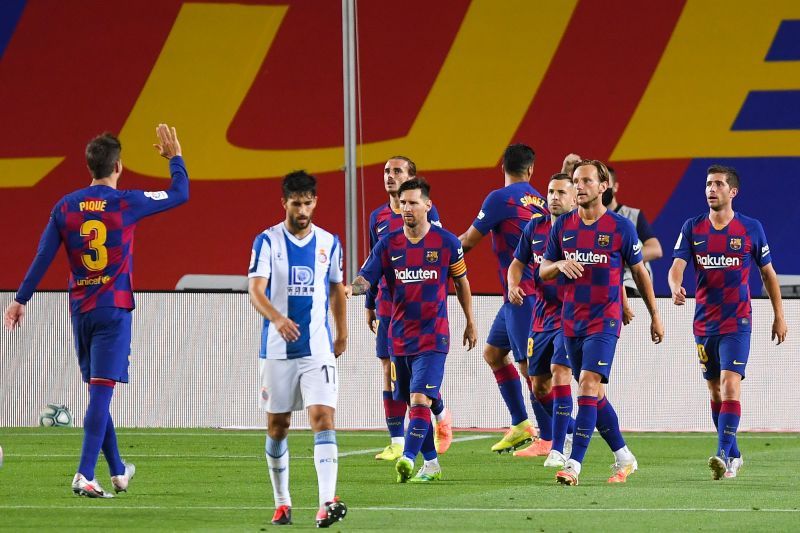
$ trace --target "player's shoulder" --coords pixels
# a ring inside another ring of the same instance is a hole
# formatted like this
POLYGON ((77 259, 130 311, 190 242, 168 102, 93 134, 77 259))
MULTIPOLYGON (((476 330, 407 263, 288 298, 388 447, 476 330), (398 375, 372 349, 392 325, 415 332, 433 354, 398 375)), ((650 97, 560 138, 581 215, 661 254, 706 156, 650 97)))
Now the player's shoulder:
POLYGON ((283 231, 282 227, 284 222, 281 222, 272 226, 268 227, 256 236, 256 240, 263 240, 271 243, 275 239, 281 235, 283 231))
POLYGON ((314 224, 312 228, 314 233, 318 240, 328 241, 332 243, 338 243, 339 241, 338 235, 332 233, 314 224))
POLYGON ((761 222, 757 219, 753 217, 750 217, 739 212, 735 212, 734 219, 739 221, 749 232, 756 229, 761 229, 763 226, 761 222))
POLYGON ((635 234, 635 227, 632 221, 627 217, 621 214, 610 209, 607 209, 606 214, 616 225, 618 231, 633 231, 635 234))
POLYGON ((372 211, 370 214, 370 226, 375 222, 377 218, 388 210, 391 210, 388 203, 383 203, 372 211))
POLYGON ((461 248, 461 243, 457 236, 448 230, 441 227, 435 225, 431 225, 431 232, 440 235, 442 242, 457 248, 461 248))
POLYGON ((577 208, 573 209, 573 210, 558 216, 555 222, 552 227, 552 229, 557 231, 561 229, 566 226, 570 226, 577 227, 580 221, 577 208))

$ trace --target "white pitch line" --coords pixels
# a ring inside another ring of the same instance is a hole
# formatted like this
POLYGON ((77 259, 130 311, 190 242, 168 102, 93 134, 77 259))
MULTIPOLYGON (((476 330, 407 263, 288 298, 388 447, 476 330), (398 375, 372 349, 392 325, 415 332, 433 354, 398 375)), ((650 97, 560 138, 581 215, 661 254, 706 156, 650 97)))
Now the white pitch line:
MULTIPOLYGON (((177 433, 155 432, 133 432, 117 431, 117 437, 140 436, 196 437, 255 437, 264 438, 264 430, 249 432, 227 432, 222 429, 218 432, 210 433, 177 433)), ((634 432, 622 431, 626 437, 636 439, 703 439, 716 438, 716 433, 671 434, 667 432, 634 432)), ((768 440, 773 439, 778 440, 799 439, 800 433, 792 435, 765 433, 751 433, 745 432, 737 434, 738 438, 745 440, 755 439, 760 440, 768 440)), ((27 432, 4 433, 0 427, 0 435, 4 438, 12 438, 16 436, 59 437, 71 436, 76 437, 82 437, 82 432, 59 433, 57 429, 53 433, 27 432)), ((366 437, 371 438, 386 437, 388 433, 365 433, 342 430, 341 432, 337 431, 337 437, 346 438, 353 438, 366 437)), ((311 431, 306 428, 299 431, 311 431)), ((175 428, 179 431, 183 428, 175 428)), ((782 433, 792 433, 787 431, 782 433)), ((502 432, 498 430, 498 434, 502 432)))
MULTIPOLYGON (((350 507, 350 512, 364 511, 371 512, 385 512, 389 511, 406 512, 454 512, 458 513, 473 512, 483 513, 492 512, 548 513, 601 512, 637 512, 648 513, 661 512, 674 513, 679 512, 694 513, 707 512, 730 513, 800 513, 800 509, 794 508, 761 508, 757 509, 731 508, 588 508, 479 508, 472 507, 466 508, 376 507, 350 507)), ((267 503, 263 506, 153 506, 149 505, 139 506, 119 506, 113 503, 109 502, 107 506, 97 506, 85 507, 79 504, 70 506, 62 505, 6 505, 0 504, 0 509, 19 509, 44 510, 53 509, 76 510, 217 510, 223 511, 263 510, 272 508, 272 503, 267 503)), ((292 507, 296 510, 317 510, 317 507, 292 507)))

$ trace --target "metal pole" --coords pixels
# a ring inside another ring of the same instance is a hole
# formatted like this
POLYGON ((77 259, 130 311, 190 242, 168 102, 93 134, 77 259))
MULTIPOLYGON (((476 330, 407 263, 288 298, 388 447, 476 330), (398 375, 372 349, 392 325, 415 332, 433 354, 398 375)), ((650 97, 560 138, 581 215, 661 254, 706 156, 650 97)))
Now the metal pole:
POLYGON ((343 66, 344 120, 345 176, 346 250, 346 278, 348 282, 356 277, 358 270, 358 204, 357 200, 356 159, 357 140, 356 135, 356 69, 355 36, 355 0, 342 0, 342 36, 343 66))

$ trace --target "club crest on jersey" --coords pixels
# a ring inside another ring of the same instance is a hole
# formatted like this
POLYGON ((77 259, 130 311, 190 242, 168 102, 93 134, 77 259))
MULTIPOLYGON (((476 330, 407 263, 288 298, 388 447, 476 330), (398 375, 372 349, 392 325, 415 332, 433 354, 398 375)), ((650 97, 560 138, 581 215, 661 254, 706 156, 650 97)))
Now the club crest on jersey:
POLYGON ((611 241, 611 236, 608 234, 598 234, 597 239, 597 245, 600 247, 608 247, 611 241))
POLYGON ((307 266, 291 266, 290 282, 286 289, 289 296, 312 296, 314 292, 314 288, 313 284, 314 278, 314 270, 307 266))
POLYGON ((430 263, 436 263, 439 259, 439 255, 438 250, 428 250, 425 257, 426 261, 430 263))
POLYGON ((742 247, 742 238, 740 237, 731 237, 729 242, 729 246, 731 250, 737 251, 741 249, 742 247))
POLYGON ((327 263, 328 259, 325 249, 321 248, 319 251, 318 256, 318 261, 323 264, 327 263))

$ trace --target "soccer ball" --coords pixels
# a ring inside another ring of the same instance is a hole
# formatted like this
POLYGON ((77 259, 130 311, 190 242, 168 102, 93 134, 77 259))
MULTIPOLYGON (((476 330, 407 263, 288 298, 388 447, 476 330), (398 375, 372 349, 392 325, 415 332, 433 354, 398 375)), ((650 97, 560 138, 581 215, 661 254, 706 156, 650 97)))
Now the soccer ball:
POLYGON ((49 404, 40 412, 39 421, 39 425, 46 427, 73 427, 73 418, 68 408, 62 404, 49 404))

